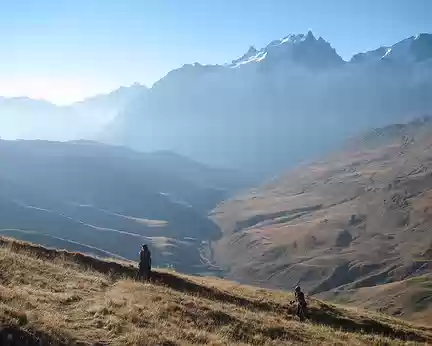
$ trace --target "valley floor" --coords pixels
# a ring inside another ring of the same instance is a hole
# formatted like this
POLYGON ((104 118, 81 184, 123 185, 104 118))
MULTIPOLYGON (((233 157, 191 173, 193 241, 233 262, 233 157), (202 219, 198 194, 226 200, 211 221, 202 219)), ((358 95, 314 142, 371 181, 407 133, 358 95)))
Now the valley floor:
POLYGON ((105 261, 73 253, 51 250, 29 244, 2 238, 0 244, 0 343, 13 345, 20 338, 29 345, 36 345, 39 338, 44 344, 61 345, 164 345, 203 344, 224 345, 228 344, 283 345, 315 344, 328 345, 378 345, 423 344, 432 343, 432 328, 418 326, 379 314, 329 304, 316 300, 310 299, 311 308, 308 321, 302 324, 293 316, 294 308, 290 303, 292 294, 254 288, 219 279, 186 276, 168 271, 156 271, 151 283, 136 282, 131 278, 136 270, 131 264, 105 261))

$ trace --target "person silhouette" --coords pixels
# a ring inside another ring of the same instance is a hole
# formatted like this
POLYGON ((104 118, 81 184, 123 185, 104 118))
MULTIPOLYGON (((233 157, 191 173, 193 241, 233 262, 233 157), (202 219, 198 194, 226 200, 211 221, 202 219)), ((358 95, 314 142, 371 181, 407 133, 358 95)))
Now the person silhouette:
POLYGON ((137 278, 140 279, 149 280, 149 279, 151 275, 151 253, 147 245, 143 243, 141 250, 139 254, 139 266, 137 278))

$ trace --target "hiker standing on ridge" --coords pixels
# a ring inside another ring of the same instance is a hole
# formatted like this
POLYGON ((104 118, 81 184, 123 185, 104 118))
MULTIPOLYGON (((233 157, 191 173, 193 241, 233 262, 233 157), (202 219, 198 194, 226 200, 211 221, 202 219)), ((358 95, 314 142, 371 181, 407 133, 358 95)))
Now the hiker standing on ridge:
POLYGON ((139 262, 139 266, 137 278, 140 279, 148 280, 150 278, 151 270, 151 253, 146 244, 143 244, 141 250, 139 254, 140 259, 139 262))
POLYGON ((300 286, 296 286, 295 291, 295 300, 297 304, 296 314, 302 322, 303 321, 304 321, 306 313, 307 306, 307 302, 306 302, 304 293, 301 290, 300 286))

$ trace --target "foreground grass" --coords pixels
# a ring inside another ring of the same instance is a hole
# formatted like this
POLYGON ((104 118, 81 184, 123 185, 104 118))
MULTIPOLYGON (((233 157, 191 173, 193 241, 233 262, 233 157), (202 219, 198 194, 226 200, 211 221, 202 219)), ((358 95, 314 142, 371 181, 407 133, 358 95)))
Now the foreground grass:
POLYGON ((7 333, 16 338, 27 332, 29 340, 41 339, 45 344, 154 345, 204 344, 217 345, 237 344, 276 345, 320 344, 325 345, 396 345, 432 342, 432 329, 413 325, 381 315, 334 306, 318 301, 312 301, 310 320, 306 323, 301 323, 296 320, 288 303, 293 297, 287 293, 253 288, 218 279, 196 278, 168 272, 157 272, 153 283, 139 283, 128 278, 130 272, 125 269, 124 277, 100 273, 77 261, 72 261, 59 253, 48 260, 33 250, 26 251, 24 247, 15 248, 12 242, 4 242, 0 250, 0 324, 5 330, 0 335, 0 343, 7 333))

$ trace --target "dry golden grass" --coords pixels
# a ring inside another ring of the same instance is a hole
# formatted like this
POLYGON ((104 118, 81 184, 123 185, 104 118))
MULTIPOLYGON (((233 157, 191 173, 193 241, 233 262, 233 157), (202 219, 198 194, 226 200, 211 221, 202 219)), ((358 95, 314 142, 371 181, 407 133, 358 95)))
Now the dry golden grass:
POLYGON ((86 257, 85 263, 71 260, 73 256, 52 250, 51 259, 47 261, 44 248, 39 254, 37 247, 25 251, 25 243, 15 248, 12 241, 3 241, 0 251, 0 325, 7 326, 0 334, 0 343, 7 333, 17 338, 23 332, 34 340, 37 335, 47 344, 144 345, 183 345, 197 344, 226 345, 230 344, 279 345, 319 344, 324 345, 394 345, 432 342, 432 328, 416 326, 377 314, 338 307, 318 301, 311 301, 310 319, 304 324, 295 319, 289 306, 292 294, 255 288, 219 279, 192 277, 166 271, 156 272, 152 283, 136 282, 130 278, 130 268, 124 265, 125 277, 103 274, 90 268, 91 258, 86 257))
POLYGON ((343 298, 342 303, 374 309, 417 322, 432 323, 432 301, 430 297, 431 287, 412 279, 420 275, 431 274, 432 262, 432 192, 431 176, 432 166, 432 138, 429 127, 426 138, 418 138, 407 146, 404 138, 394 140, 398 144, 386 145, 380 142, 378 148, 348 148, 325 159, 298 167, 260 187, 223 202, 212 212, 211 217, 222 230, 222 237, 213 243, 213 261, 224 269, 226 277, 267 287, 291 288, 300 283, 306 292, 313 294, 323 294, 326 299, 343 298), (384 286, 384 293, 374 286, 393 282, 398 286, 384 286))
POLYGON ((326 292, 321 296, 325 299, 329 299, 346 304, 352 304, 363 308, 379 310, 386 313, 394 315, 398 317, 425 324, 432 325, 432 310, 428 307, 428 303, 432 298, 432 275, 427 274, 404 280, 372 287, 367 287, 338 292, 334 291, 326 292))

